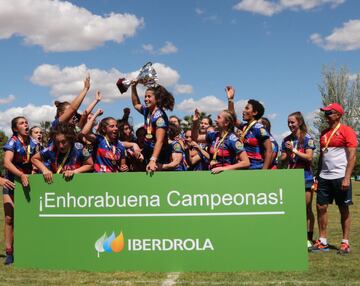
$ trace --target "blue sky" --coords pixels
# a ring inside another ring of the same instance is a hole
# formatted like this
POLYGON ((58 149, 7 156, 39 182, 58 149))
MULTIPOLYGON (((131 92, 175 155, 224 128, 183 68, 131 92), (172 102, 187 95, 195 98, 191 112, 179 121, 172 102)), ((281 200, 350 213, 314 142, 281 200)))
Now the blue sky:
MULTIPOLYGON (((94 98, 96 90, 101 90, 104 98, 99 107, 105 109, 106 115, 120 117, 124 107, 132 105, 129 94, 120 95, 114 84, 119 76, 134 78, 143 64, 152 61, 159 75, 159 81, 172 91, 176 100, 175 110, 167 115, 175 114, 182 118, 198 107, 216 117, 217 112, 226 107, 225 85, 233 85, 236 90, 237 111, 239 115, 247 99, 254 98, 263 102, 273 125, 272 133, 279 139, 287 130, 287 114, 299 110, 310 120, 321 105, 321 100, 317 85, 321 83, 321 72, 323 65, 347 66, 351 77, 360 72, 360 0, 280 0, 276 1, 258 0, 212 1, 119 1, 112 0, 92 1, 55 1, 39 0, 23 1, 0 1, 0 55, 2 71, 0 81, 0 128, 8 133, 11 118, 18 115, 25 115, 33 125, 44 120, 51 120, 55 115, 54 101, 72 98, 80 92, 83 79, 88 71, 92 79, 92 85, 87 98, 88 103, 94 98)), ((142 122, 142 118, 132 109, 133 123, 137 125, 142 122)), ((87 107, 85 102, 81 109, 87 107)))

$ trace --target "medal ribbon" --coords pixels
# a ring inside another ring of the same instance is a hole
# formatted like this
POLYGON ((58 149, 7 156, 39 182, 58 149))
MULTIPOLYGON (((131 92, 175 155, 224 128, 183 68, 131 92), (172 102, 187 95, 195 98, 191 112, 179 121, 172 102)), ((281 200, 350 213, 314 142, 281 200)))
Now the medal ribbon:
POLYGON ((23 163, 29 163, 30 161, 30 155, 31 149, 30 142, 27 146, 18 136, 18 138, 21 143, 24 150, 26 154, 26 161, 23 163))
POLYGON ((213 161, 216 161, 217 154, 220 146, 223 142, 228 134, 228 133, 227 131, 221 139, 220 141, 218 136, 214 146, 214 150, 213 161))
POLYGON ((111 159, 114 160, 116 160, 116 155, 115 157, 116 153, 116 146, 114 145, 111 146, 107 138, 105 136, 104 138, 106 142, 107 147, 111 150, 109 151, 112 151, 112 155, 113 155, 111 159))
POLYGON ((67 152, 62 162, 58 168, 58 165, 57 164, 59 152, 57 152, 56 157, 56 167, 57 169, 56 174, 59 174, 63 168, 66 161, 70 153, 71 149, 71 147, 67 152))
POLYGON ((240 137, 240 140, 243 144, 244 140, 244 139, 246 135, 252 126, 257 123, 257 120, 252 121, 249 125, 248 123, 248 125, 244 131, 242 133, 240 137))
POLYGON ((328 147, 331 140, 333 136, 337 131, 340 127, 341 123, 340 125, 340 121, 332 132, 329 138, 327 139, 326 135, 324 136, 325 138, 325 147, 322 149, 327 150, 328 147))

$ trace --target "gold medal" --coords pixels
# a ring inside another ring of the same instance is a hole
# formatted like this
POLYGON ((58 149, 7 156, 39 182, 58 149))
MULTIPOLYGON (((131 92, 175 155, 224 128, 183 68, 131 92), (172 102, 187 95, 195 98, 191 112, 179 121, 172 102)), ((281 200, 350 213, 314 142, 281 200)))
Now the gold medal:
POLYGON ((154 136, 150 133, 146 134, 145 138, 146 136, 146 139, 152 139, 153 137, 154 136))
POLYGON ((210 165, 211 166, 218 164, 217 163, 217 161, 215 160, 211 160, 210 165))
POLYGON ((112 164, 115 166, 117 163, 117 161, 116 160, 112 160, 112 164))

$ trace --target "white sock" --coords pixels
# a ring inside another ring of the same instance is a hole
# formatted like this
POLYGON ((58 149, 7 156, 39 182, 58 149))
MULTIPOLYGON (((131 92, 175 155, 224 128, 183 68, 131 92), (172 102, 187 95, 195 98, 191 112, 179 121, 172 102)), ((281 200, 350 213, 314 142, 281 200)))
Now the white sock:
POLYGON ((342 239, 342 243, 345 243, 349 245, 349 240, 345 239, 342 239))
POLYGON ((324 245, 327 245, 327 238, 319 237, 320 242, 324 245))

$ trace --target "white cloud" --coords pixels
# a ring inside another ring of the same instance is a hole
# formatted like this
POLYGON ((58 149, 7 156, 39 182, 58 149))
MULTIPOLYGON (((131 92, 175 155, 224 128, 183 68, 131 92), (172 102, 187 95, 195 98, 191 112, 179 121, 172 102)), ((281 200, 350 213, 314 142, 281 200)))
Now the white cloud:
POLYGON ((266 114, 265 117, 266 117, 270 120, 274 119, 278 116, 277 115, 276 113, 272 113, 270 114, 266 114))
POLYGON ((277 4, 263 0, 242 0, 234 6, 233 5, 233 9, 238 10, 250 12, 260 14, 266 16, 271 16, 276 13, 281 11, 281 8, 279 4, 277 4))
POLYGON ((319 34, 315 33, 310 36, 310 40, 315 44, 321 47, 326 50, 330 50, 347 51, 355 50, 360 48, 360 20, 351 20, 343 24, 343 27, 339 28, 335 28, 330 36, 323 37, 319 34))
POLYGON ((175 92, 179 94, 191 94, 193 91, 193 87, 190 85, 181 84, 177 84, 176 86, 175 84, 175 92))
MULTIPOLYGON (((50 88, 50 94, 59 100, 65 100, 69 101, 79 94, 83 87, 83 80, 88 72, 91 77, 91 89, 89 93, 95 93, 96 90, 100 90, 103 96, 103 102, 109 102, 116 100, 114 99, 127 98, 130 96, 130 90, 121 95, 116 86, 117 80, 121 77, 129 79, 135 79, 139 73, 140 69, 132 72, 122 72, 114 68, 109 70, 91 69, 83 64, 78 66, 61 68, 56 65, 43 64, 37 67, 34 71, 31 77, 32 83, 50 88)), ((170 67, 160 63, 154 63, 153 66, 157 73, 159 80, 159 84, 163 85, 167 88, 174 89, 179 85, 180 76, 178 72, 170 67)), ((141 95, 143 90, 139 84, 139 95, 141 95)))
POLYGON ((160 48, 160 54, 167 54, 176 53, 177 51, 177 47, 172 43, 168 41, 167 41, 164 46, 160 48))
POLYGON ((196 8, 195 11, 197 15, 201 15, 205 13, 204 12, 202 9, 198 8, 196 8))
MULTIPOLYGON (((203 97, 198 100, 191 98, 183 100, 182 102, 176 105, 176 109, 180 111, 186 112, 192 114, 197 107, 202 111, 207 113, 211 113, 215 114, 223 110, 228 108, 227 102, 224 101, 212 95, 203 97)), ((241 100, 236 102, 235 103, 235 111, 239 116, 242 112, 248 100, 241 100)))
POLYGON ((155 52, 153 45, 149 44, 143 44, 142 47, 144 50, 145 51, 150 54, 154 54, 155 52))
POLYGON ((177 48, 172 42, 166 41, 164 45, 165 46, 163 46, 157 50, 156 50, 152 44, 143 44, 142 47, 145 52, 154 55, 162 55, 176 53, 178 49, 177 48))
POLYGON ((310 10, 323 5, 330 4, 332 9, 339 5, 345 2, 345 0, 280 0, 276 2, 272 1, 264 0, 241 0, 240 2, 233 6, 233 9, 241 11, 245 11, 260 14, 266 16, 271 16, 277 13, 279 13, 285 10, 292 10, 296 11, 301 10, 310 10))
POLYGON ((210 95, 212 96, 206 96, 197 100, 193 98, 186 99, 184 100, 176 106, 176 109, 182 111, 186 112, 191 113, 196 109, 194 108, 199 108, 201 112, 211 113, 218 112, 222 110, 227 108, 227 104, 223 101, 214 96, 210 95))
POLYGON ((131 37, 135 35, 136 31, 144 25, 143 19, 131 14, 125 14, 113 13, 103 16, 96 15, 85 9, 74 5, 70 2, 55 0, 56 1, 42 0, 13 0, 11 1, 1 1, 0 18, 0 39, 7 39, 13 36, 19 36, 23 37, 26 44, 33 45, 39 45, 46 51, 54 52, 77 51, 89 50, 104 44, 107 41, 113 41, 117 43, 123 42, 126 37, 131 37))
POLYGON ((15 96, 11 94, 7 97, 5 98, 0 98, 0 105, 5 104, 7 104, 13 102, 15 100, 15 96))
POLYGON ((12 118, 19 116, 23 116, 27 118, 29 122, 30 126, 39 125, 43 121, 51 121, 54 119, 56 112, 56 107, 54 106, 45 105, 39 106, 35 106, 31 104, 23 107, 13 107, 4 111, 0 111, 0 129, 4 131, 7 136, 12 135, 11 126, 11 122, 12 118))

